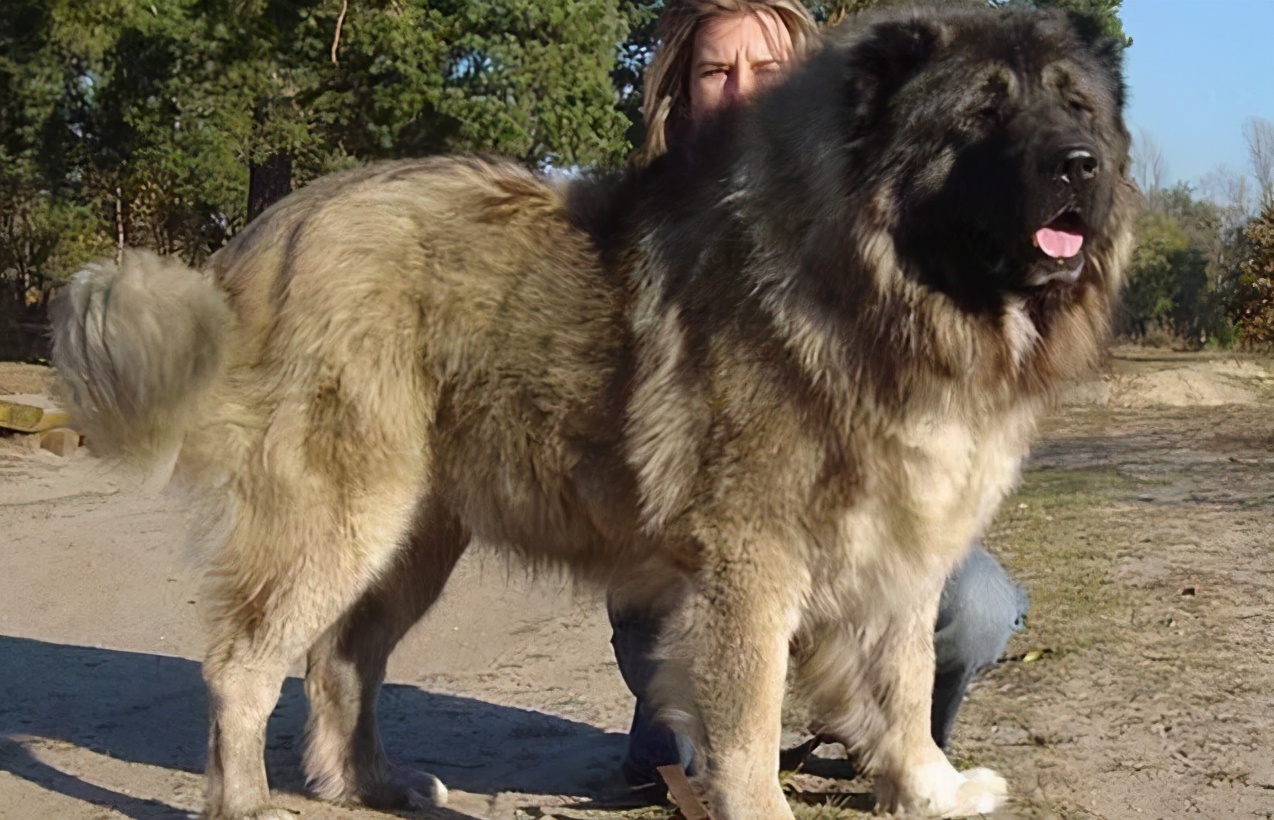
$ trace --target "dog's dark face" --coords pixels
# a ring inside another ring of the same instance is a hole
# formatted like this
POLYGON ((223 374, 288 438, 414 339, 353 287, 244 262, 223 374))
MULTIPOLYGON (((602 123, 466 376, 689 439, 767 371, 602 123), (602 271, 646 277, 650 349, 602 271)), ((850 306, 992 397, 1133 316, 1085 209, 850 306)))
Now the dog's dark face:
POLYGON ((1112 297, 1130 222, 1132 189, 1126 178, 1129 140, 1122 118, 1124 98, 1118 44, 1083 32, 1061 14, 922 8, 853 18, 785 81, 745 107, 731 109, 699 130, 686 145, 629 179, 630 187, 607 194, 596 216, 580 217, 604 249, 631 224, 660 252, 670 299, 702 291, 704 316, 749 297, 773 289, 835 326, 860 313, 895 273, 946 294, 962 309, 995 316, 1009 298, 1025 298, 1038 325, 1049 311, 1095 289, 1112 297))
POLYGON ((860 142, 852 151, 876 178, 891 181, 894 243, 907 269, 968 307, 990 306, 1005 293, 1031 294, 1074 287, 1084 276, 1089 256, 1111 241, 1111 213, 1127 172, 1129 141, 1122 119, 1123 90, 1117 44, 1083 35, 1065 16, 1028 13, 964 13, 884 19, 858 35, 844 53, 860 142))

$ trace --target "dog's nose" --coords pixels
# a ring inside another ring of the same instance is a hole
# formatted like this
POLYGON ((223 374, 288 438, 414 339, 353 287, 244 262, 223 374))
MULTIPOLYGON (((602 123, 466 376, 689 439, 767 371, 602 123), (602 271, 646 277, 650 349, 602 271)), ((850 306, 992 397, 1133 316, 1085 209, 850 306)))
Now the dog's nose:
POLYGON ((1071 146, 1059 152, 1054 165, 1056 175, 1063 183, 1072 185, 1086 183, 1095 178, 1099 169, 1099 162, 1092 150, 1083 146, 1071 146))

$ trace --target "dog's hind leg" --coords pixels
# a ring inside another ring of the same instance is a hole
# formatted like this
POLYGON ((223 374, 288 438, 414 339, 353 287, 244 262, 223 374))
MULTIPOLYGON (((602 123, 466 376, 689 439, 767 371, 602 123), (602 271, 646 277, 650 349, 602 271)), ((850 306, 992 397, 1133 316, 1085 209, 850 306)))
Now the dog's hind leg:
POLYGON ((357 801, 376 808, 398 809, 421 805, 438 805, 446 801, 446 788, 433 776, 396 767, 388 760, 379 737, 375 705, 390 654, 397 643, 437 599, 469 539, 469 533, 439 501, 422 504, 407 545, 383 575, 346 615, 328 630, 310 650, 305 687, 311 705, 305 761, 308 784, 320 798, 337 801, 357 801))
POLYGON ((392 561, 411 524, 419 485, 410 487, 409 476, 390 486, 352 498, 336 498, 323 494, 251 493, 234 516, 235 527, 208 577, 211 597, 211 644, 202 669, 209 693, 210 721, 206 814, 209 819, 287 820, 293 815, 270 806, 264 759, 266 722, 278 699, 289 665, 351 608, 392 561))

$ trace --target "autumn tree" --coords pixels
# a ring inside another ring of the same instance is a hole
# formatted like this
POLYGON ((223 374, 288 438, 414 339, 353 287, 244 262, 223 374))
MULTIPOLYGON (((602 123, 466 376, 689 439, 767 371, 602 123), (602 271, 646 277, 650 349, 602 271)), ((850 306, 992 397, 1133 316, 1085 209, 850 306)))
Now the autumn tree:
POLYGON ((1250 222, 1245 232, 1250 253, 1240 266, 1236 308, 1239 330, 1239 341, 1247 346, 1274 347, 1274 202, 1266 205, 1261 214, 1250 222))

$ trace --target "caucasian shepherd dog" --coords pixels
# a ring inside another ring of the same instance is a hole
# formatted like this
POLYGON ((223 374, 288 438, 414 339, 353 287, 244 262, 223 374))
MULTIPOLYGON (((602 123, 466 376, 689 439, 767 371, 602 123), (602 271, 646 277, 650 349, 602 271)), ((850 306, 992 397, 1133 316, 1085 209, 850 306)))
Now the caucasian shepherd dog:
POLYGON ((262 755, 266 723, 291 662, 308 652, 308 779, 319 797, 398 807, 441 785, 390 765, 378 740, 374 707, 389 653, 432 604, 465 546, 475 539, 614 585, 621 597, 662 613, 662 715, 699 744, 704 802, 717 820, 792 818, 775 773, 787 671, 828 733, 850 740, 886 809, 957 816, 989 810, 1003 799, 1005 783, 991 771, 956 772, 929 736, 934 623, 942 582, 1015 482, 1039 415, 1056 389, 1098 357, 1129 251, 1132 208, 1119 46, 1066 17, 1018 12, 912 10, 857 20, 769 95, 701 131, 684 151, 617 178, 553 182, 509 164, 455 158, 394 162, 322 179, 280 202, 215 255, 201 274, 141 252, 79 274, 55 314, 56 364, 88 437, 100 451, 175 463, 175 477, 203 502, 211 644, 203 667, 211 699, 206 816, 274 818, 262 755))

